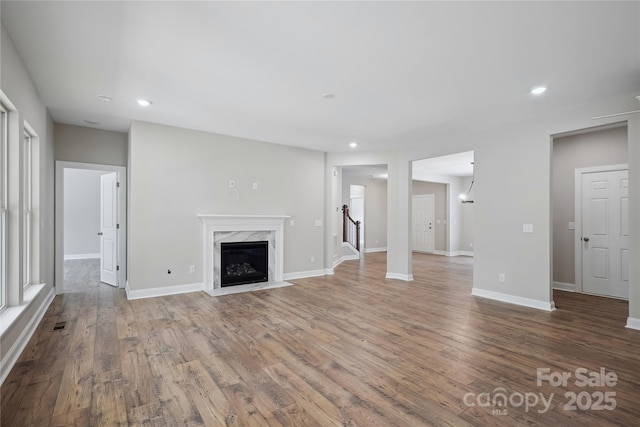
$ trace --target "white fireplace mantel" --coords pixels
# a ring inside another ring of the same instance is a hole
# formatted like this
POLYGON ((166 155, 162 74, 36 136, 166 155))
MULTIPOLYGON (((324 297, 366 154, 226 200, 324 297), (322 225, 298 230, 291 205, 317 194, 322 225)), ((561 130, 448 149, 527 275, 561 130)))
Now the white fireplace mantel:
POLYGON ((284 223, 291 216, 275 215, 231 215, 209 214, 197 214, 198 218, 203 222, 203 255, 204 277, 204 290, 212 295, 218 295, 240 291, 243 286, 247 290, 268 288, 286 284, 283 280, 284 248, 284 223), (216 235, 220 236, 228 232, 238 232, 237 236, 241 237, 243 232, 250 234, 257 232, 266 232, 273 237, 273 251, 270 250, 270 275, 269 280, 266 284, 244 285, 229 287, 221 289, 219 279, 216 279, 215 270, 216 245, 220 243, 216 235))

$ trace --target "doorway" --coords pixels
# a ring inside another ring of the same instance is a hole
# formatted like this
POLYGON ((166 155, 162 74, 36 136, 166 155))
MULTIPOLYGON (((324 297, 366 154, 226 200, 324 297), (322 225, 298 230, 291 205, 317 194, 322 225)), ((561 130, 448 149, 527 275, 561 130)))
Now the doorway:
POLYGON ((56 166, 56 278, 55 286, 57 294, 83 290, 77 286, 105 284, 116 287, 124 287, 126 276, 126 167, 57 161, 56 166))
POLYGON ((620 228, 626 221, 628 210, 624 196, 607 194, 615 187, 624 186, 625 178, 618 179, 614 185, 613 177, 597 174, 601 172, 625 170, 628 156, 628 138, 626 122, 554 136, 552 140, 552 176, 551 181, 552 235, 552 286, 554 290, 590 293, 609 297, 628 298, 628 286, 626 282, 628 272, 627 255, 623 235, 620 241, 603 242, 604 235, 611 235, 616 227, 619 233, 626 234, 620 228), (617 198, 613 207, 611 197, 617 198))

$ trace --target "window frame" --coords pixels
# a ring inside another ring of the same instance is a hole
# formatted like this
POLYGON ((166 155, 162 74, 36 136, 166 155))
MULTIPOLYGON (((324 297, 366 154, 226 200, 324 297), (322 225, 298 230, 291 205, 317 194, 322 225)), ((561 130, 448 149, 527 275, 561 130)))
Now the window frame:
POLYGON ((33 202, 32 198, 33 192, 33 141, 35 136, 25 122, 21 147, 22 155, 22 168, 21 175, 22 183, 21 187, 22 207, 22 228, 21 233, 23 241, 22 250, 22 286, 25 291, 31 284, 32 260, 33 262, 32 251, 33 219, 32 210, 33 202))

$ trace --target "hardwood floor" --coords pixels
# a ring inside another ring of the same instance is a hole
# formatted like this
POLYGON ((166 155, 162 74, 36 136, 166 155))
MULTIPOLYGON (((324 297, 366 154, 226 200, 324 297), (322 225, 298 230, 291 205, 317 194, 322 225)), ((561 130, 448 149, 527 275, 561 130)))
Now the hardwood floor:
POLYGON ((57 296, 19 361, 1 387, 1 426, 298 426, 553 425, 639 425, 640 416, 640 331, 626 329, 627 302, 563 292, 554 295, 558 309, 552 313, 471 297, 472 258, 420 255, 414 257, 414 282, 385 280, 385 253, 373 253, 360 262, 348 261, 338 267, 334 276, 296 280, 296 286, 213 298, 202 292, 168 297, 127 301, 123 291, 102 285, 57 296), (617 375, 617 384, 580 388, 578 368, 597 373, 602 368, 617 375), (567 385, 537 384, 537 368, 548 368, 553 380, 556 373, 570 372, 567 385), (492 405, 501 392, 508 398, 505 406, 492 405), (576 394, 576 411, 566 407, 572 392, 576 394), (53 329, 64 321, 64 329, 53 329))

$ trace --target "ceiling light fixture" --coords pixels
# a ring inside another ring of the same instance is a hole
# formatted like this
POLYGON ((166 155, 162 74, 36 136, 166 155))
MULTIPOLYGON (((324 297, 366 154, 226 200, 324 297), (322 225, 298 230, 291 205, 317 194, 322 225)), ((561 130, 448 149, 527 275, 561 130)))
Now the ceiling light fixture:
POLYGON ((137 101, 138 105, 142 106, 143 107, 147 107, 153 104, 152 103, 152 102, 148 100, 144 99, 138 99, 137 101))
POLYGON ((353 141, 349 143, 349 146, 352 148, 356 148, 358 145, 358 143, 354 141, 353 141))
POLYGON ((540 86, 533 88, 530 92, 531 94, 536 95, 540 95, 544 93, 547 89, 545 86, 540 86))
POLYGON ((106 102, 111 102, 112 100, 112 98, 108 96, 104 95, 98 95, 98 99, 101 101, 106 102))

